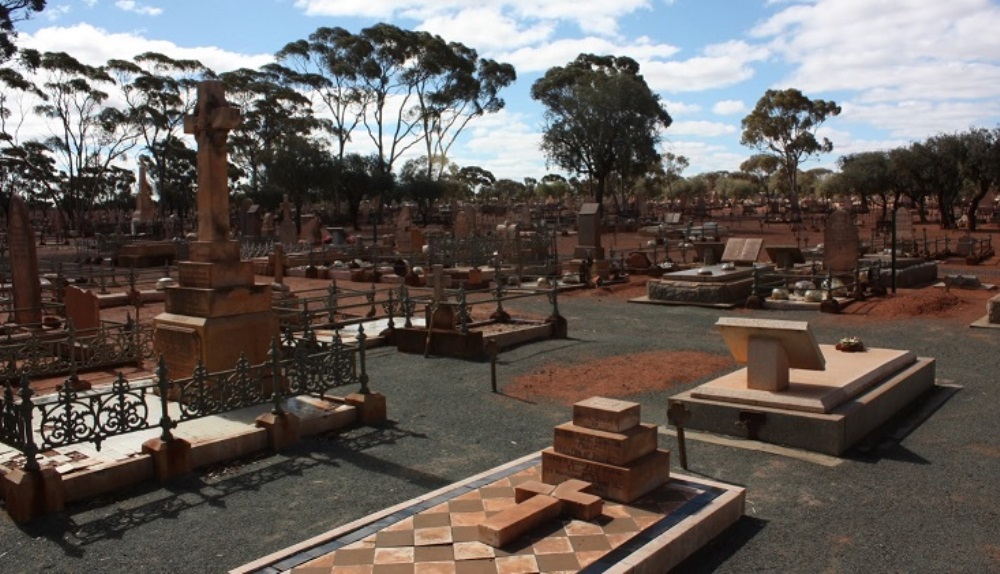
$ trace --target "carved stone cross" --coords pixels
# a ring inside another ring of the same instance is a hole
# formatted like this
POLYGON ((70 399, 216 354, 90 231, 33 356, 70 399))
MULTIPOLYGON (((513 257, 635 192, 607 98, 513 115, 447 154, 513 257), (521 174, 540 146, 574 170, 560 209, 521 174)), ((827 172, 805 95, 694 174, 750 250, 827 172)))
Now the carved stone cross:
POLYGON ((481 543, 500 548, 545 523, 558 517, 564 513, 581 520, 591 520, 600 515, 603 509, 603 501, 600 497, 584 492, 592 486, 590 482, 570 478, 556 486, 536 481, 528 481, 515 487, 515 500, 517 504, 492 516, 478 526, 478 538, 481 543))
POLYGON ((241 124, 240 110, 226 101, 224 85, 221 81, 209 80, 198 83, 198 97, 195 113, 184 117, 184 131, 195 136, 198 145, 197 160, 198 184, 197 200, 198 214, 198 240, 206 242, 225 241, 229 240, 230 223, 228 181, 228 168, 226 143, 228 132, 241 124))

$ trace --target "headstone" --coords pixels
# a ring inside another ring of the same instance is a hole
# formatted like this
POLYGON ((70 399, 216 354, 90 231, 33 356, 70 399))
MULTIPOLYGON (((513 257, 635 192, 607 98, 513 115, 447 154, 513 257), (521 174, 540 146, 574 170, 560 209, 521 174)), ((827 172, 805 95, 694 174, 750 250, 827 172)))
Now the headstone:
POLYGON ((276 230, 275 221, 275 215, 269 211, 264 214, 262 219, 261 230, 263 237, 273 237, 276 230))
POLYGON ((136 200, 136 207, 132 217, 133 221, 137 221, 145 223, 150 222, 155 218, 155 206, 152 199, 152 188, 147 178, 145 163, 140 162, 139 176, 138 179, 139 188, 136 200))
POLYGON ((726 243, 725 248, 721 257, 722 262, 731 262, 737 265, 751 266, 757 261, 764 240, 760 238, 730 238, 726 243))
POLYGON ((271 306, 271 286, 255 283, 253 262, 240 260, 240 242, 230 238, 230 222, 227 149, 226 142, 229 132, 240 124, 240 109, 226 101, 224 84, 217 80, 198 82, 198 99, 194 114, 184 117, 184 132, 194 134, 197 145, 197 179, 198 231, 196 240, 189 242, 187 258, 178 262, 178 285, 165 288, 164 312, 155 317, 154 348, 163 356, 170 378, 190 377, 199 363, 210 373, 232 369, 243 356, 252 364, 259 364, 267 360, 273 337, 278 333, 277 318, 271 306))
POLYGON ((911 241, 915 240, 912 214, 909 208, 903 207, 898 207, 895 212, 895 228, 897 241, 911 241))
POLYGON ((455 213, 453 225, 453 236, 457 239, 465 239, 471 236, 468 216, 464 210, 460 210, 455 213))
POLYGON ((97 295, 89 291, 69 284, 64 290, 63 301, 67 318, 72 321, 74 328, 78 330, 88 330, 100 328, 100 305, 97 295))
POLYGON ((574 253, 574 257, 579 258, 589 256, 596 260, 604 260, 604 252, 601 246, 601 230, 600 203, 584 203, 577 214, 578 244, 574 253))
POLYGON ((8 213, 7 246, 11 263, 11 269, 13 290, 14 322, 21 324, 39 324, 42 320, 42 310, 41 289, 35 245, 35 239, 27 206, 21 197, 15 194, 10 199, 8 213))
POLYGON ((280 242, 287 245, 297 243, 298 237, 294 220, 291 211, 291 204, 286 195, 281 205, 282 215, 281 220, 277 228, 277 234, 280 242))
POLYGON ((987 319, 990 324, 1000 324, 1000 294, 989 299, 987 305, 987 319))
POLYGON ((825 370, 826 361, 807 322, 723 317, 716 324, 736 363, 747 364, 747 389, 779 392, 788 388, 789 380, 789 368, 825 370))
POLYGON ((396 226, 397 230, 407 230, 412 224, 412 217, 410 205, 404 204, 399 209, 396 221, 396 226))
POLYGON ((825 270, 835 273, 845 273, 853 271, 857 266, 857 260, 860 253, 860 241, 858 232, 851 214, 845 210, 839 209, 834 211, 828 216, 825 224, 823 253, 825 270))
POLYGON ((322 243, 322 234, 319 219, 314 215, 308 215, 302 217, 302 230, 300 236, 300 241, 305 241, 312 245, 318 245, 322 243))

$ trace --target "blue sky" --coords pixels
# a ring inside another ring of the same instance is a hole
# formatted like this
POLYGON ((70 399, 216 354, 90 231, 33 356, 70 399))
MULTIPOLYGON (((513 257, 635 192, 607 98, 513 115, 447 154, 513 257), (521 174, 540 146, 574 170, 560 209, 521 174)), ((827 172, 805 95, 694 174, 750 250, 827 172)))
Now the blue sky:
POLYGON ((355 32, 380 20, 405 28, 426 30, 477 49, 480 55, 515 64, 519 81, 502 93, 508 104, 502 113, 474 120, 449 158, 460 165, 480 165, 505 178, 540 177, 550 171, 539 149, 543 108, 528 97, 531 85, 548 67, 565 64, 582 51, 629 56, 638 61, 649 85, 662 97, 675 122, 663 135, 663 150, 687 156, 692 163, 685 175, 721 169, 734 170, 754 151, 739 145, 740 122, 767 88, 796 87, 811 97, 836 100, 844 113, 826 123, 821 132, 834 142, 835 152, 802 167, 833 166, 840 154, 892 148, 939 133, 962 131, 972 126, 995 127, 1000 118, 1000 4, 997 0, 492 0, 50 0, 45 12, 19 26, 21 43, 41 50, 65 51, 92 65, 153 50, 175 57, 196 58, 218 72, 264 64, 286 43, 304 38, 321 26, 340 26, 355 32))

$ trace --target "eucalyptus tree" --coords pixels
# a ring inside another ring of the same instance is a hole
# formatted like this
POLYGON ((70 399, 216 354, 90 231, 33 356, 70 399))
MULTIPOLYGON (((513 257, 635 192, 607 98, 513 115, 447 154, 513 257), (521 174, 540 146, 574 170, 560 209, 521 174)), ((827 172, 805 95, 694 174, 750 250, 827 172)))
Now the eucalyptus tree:
POLYGON ((812 100, 795 88, 781 90, 767 90, 750 113, 742 121, 741 145, 757 148, 760 152, 773 156, 787 180, 793 212, 798 212, 798 176, 800 164, 812 156, 822 153, 830 153, 833 149, 833 143, 827 138, 817 139, 817 129, 830 117, 840 115, 841 109, 835 102, 818 99, 812 100))
POLYGON ((327 113, 330 117, 329 130, 336 142, 335 156, 338 161, 343 160, 353 132, 361 123, 372 97, 361 76, 363 59, 368 52, 368 46, 361 38, 342 28, 320 27, 307 38, 287 43, 276 55, 279 64, 285 67, 289 83, 296 84, 304 88, 309 96, 315 98, 314 107, 327 113))
POLYGON ((970 231, 976 230, 977 224, 976 217, 979 205, 991 189, 995 189, 1000 183, 1000 128, 995 128, 991 130, 984 128, 975 128, 958 135, 963 145, 965 153, 961 163, 961 171, 966 180, 973 186, 974 190, 968 202, 966 214, 970 231))
POLYGON ((57 167, 65 173, 64 182, 56 198, 57 205, 65 211, 74 226, 78 223, 81 210, 90 206, 103 185, 102 177, 111 176, 111 167, 124 158, 137 146, 139 134, 125 111, 111 105, 108 90, 114 89, 115 81, 105 68, 86 65, 64 52, 50 52, 42 54, 39 66, 45 100, 34 108, 37 113, 47 119, 51 135, 41 142, 55 155, 57 167))
POLYGON ((165 201, 169 158, 163 153, 176 151, 176 145, 183 142, 177 139, 182 132, 184 116, 192 111, 196 102, 196 89, 198 81, 215 75, 198 60, 174 59, 160 53, 146 52, 128 60, 113 59, 108 61, 107 68, 115 76, 126 103, 128 117, 138 130, 142 144, 148 157, 157 194, 161 199, 160 204, 161 214, 166 214, 170 203, 184 203, 175 198, 165 201), (164 145, 170 139, 170 145, 164 145))
MULTIPOLYGON (((239 186, 252 200, 266 201, 268 170, 276 153, 288 144, 292 138, 309 135, 323 124, 313 114, 310 101, 293 86, 287 83, 287 75, 272 63, 258 70, 242 69, 220 74, 220 79, 227 85, 227 99, 242 109, 242 121, 240 127, 231 133, 228 142, 231 169, 237 170, 243 176, 239 186)), ((235 171, 230 177, 238 176, 235 171)))
POLYGON ((15 24, 28 19, 35 13, 43 11, 46 5, 46 0, 0 0, 0 63, 8 62, 19 52, 15 42, 17 34, 15 24))
POLYGON ((552 67, 531 86, 531 97, 545 105, 545 126, 541 148, 552 163, 568 171, 587 176, 595 181, 594 200, 602 204, 609 180, 614 172, 639 164, 649 164, 645 160, 656 155, 661 131, 672 123, 672 119, 662 105, 659 96, 653 93, 639 72, 639 63, 628 57, 581 54, 566 66, 552 67))
MULTIPOLYGON (((894 172, 894 168, 890 154, 883 151, 869 151, 842 156, 838 162, 844 182, 852 194, 858 195, 863 205, 867 206, 877 198, 882 208, 881 221, 887 221, 889 206, 897 204, 903 191, 912 180, 906 175, 898 171, 894 172)), ((899 162, 901 158, 897 156, 896 170, 902 166, 899 162)))
POLYGON ((287 196, 296 207, 295 220, 297 229, 301 231, 301 216, 304 204, 308 201, 315 201, 327 193, 335 184, 335 161, 322 141, 316 138, 292 133, 274 153, 268 171, 268 179, 264 194, 270 197, 267 205, 275 206, 282 196, 287 196))

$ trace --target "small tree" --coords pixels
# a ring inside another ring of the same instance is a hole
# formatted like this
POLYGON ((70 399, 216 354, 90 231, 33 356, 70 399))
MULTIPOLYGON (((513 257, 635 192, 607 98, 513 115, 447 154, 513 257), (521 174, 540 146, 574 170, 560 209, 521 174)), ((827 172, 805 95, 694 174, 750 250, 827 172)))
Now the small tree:
POLYGON ((834 101, 811 100, 796 89, 768 90, 758 102, 754 110, 742 120, 743 131, 740 144, 751 147, 776 158, 779 167, 787 179, 793 213, 798 213, 798 175, 799 165, 811 156, 821 153, 830 153, 833 149, 833 143, 827 138, 817 139, 816 131, 828 117, 840 115, 841 109, 834 101))

